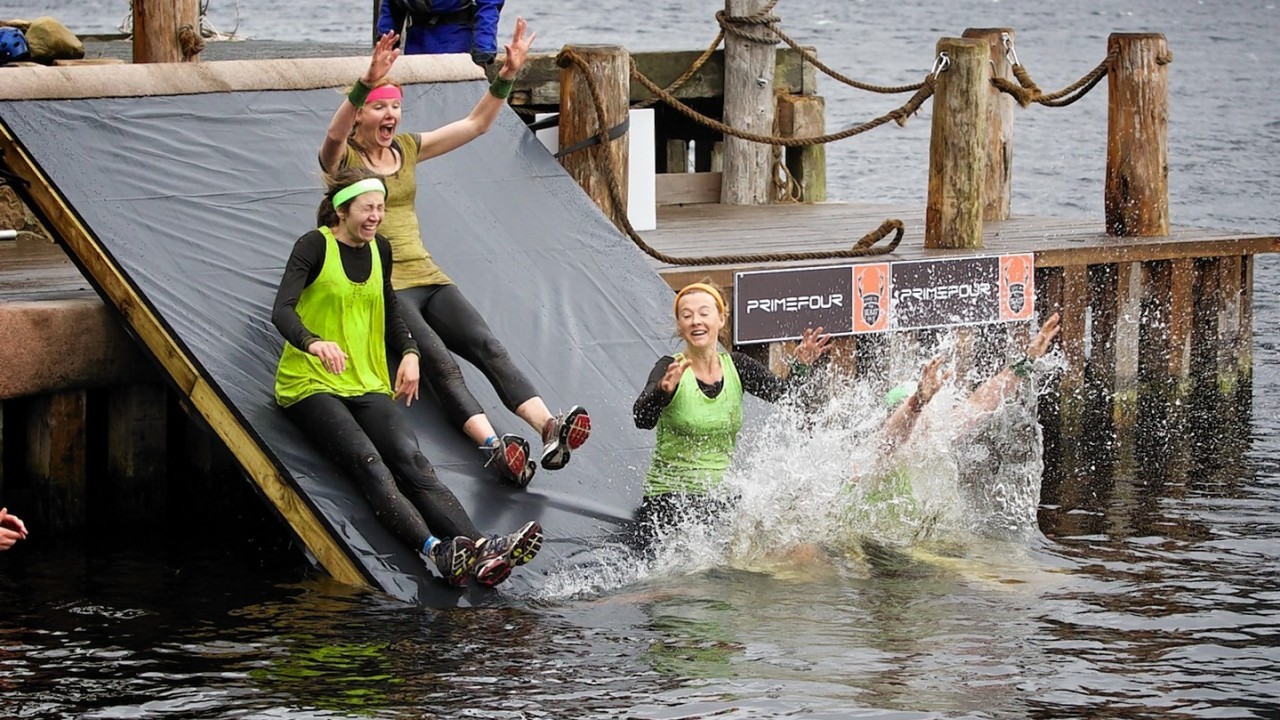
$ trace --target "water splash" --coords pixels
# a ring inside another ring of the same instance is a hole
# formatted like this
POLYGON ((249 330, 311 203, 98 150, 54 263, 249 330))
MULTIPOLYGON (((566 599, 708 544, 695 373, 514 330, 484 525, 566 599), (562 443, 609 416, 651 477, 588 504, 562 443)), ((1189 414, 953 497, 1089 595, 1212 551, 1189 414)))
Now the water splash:
POLYGON ((825 378, 831 397, 814 408, 797 399, 781 403, 762 423, 743 432, 735 461, 710 501, 682 507, 677 525, 663 529, 649 552, 641 552, 621 542, 592 550, 594 562, 552 573, 542 595, 549 599, 605 593, 724 566, 773 574, 831 570, 866 575, 867 566, 899 552, 925 551, 954 558, 989 552, 992 543, 1025 549, 1042 539, 1036 521, 1043 464, 1043 444, 1035 404, 1049 377, 1066 364, 1055 352, 1037 362, 1032 378, 988 412, 970 402, 971 390, 1006 366, 1008 358, 996 358, 996 370, 983 369, 992 363, 975 361, 962 376, 950 378, 925 409, 908 440, 888 458, 882 452, 880 431, 891 410, 882 401, 887 386, 918 377, 920 366, 933 355, 957 353, 956 335, 946 332, 930 343, 908 338, 890 343, 885 371, 855 378, 832 376, 825 378))

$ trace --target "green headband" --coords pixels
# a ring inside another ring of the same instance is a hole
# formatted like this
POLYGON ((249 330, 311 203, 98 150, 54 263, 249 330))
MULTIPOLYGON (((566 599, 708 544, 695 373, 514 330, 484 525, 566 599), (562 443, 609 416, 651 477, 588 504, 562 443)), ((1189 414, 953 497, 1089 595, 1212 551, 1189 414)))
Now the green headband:
POLYGON ((379 192, 385 197, 386 191, 385 187, 381 180, 374 178, 365 178, 350 185, 337 192, 334 197, 332 202, 335 210, 339 209, 344 203, 357 196, 369 192, 379 192))
POLYGON ((917 391, 917 383, 913 381, 907 381, 889 390, 883 397, 884 404, 891 409, 896 407, 906 400, 917 391))

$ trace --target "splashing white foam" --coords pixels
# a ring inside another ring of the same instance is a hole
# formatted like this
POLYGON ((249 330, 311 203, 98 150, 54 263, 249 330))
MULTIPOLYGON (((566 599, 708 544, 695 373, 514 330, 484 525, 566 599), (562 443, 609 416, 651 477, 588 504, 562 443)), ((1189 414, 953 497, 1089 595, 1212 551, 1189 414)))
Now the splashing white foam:
POLYGON ((891 346, 889 369, 882 377, 831 378, 832 397, 815 410, 785 401, 760 425, 742 434, 734 463, 715 493, 725 511, 708 514, 702 506, 686 508, 677 524, 663 530, 648 553, 620 544, 596 548, 591 555, 599 561, 554 572, 543 590, 547 598, 579 597, 722 566, 773 571, 801 557, 852 566, 866 561, 866 540, 882 548, 945 548, 948 555, 964 554, 967 547, 996 541, 1016 547, 1040 538, 1036 518, 1043 469, 1042 438, 1036 419, 1036 397, 1044 389, 1045 377, 1065 364, 1055 353, 1039 361, 1033 377, 993 410, 986 413, 969 402, 971 388, 985 378, 980 371, 948 381, 925 409, 909 439, 888 458, 881 457, 878 433, 890 411, 882 401, 885 388, 916 376, 926 358, 956 352, 955 334, 947 334, 927 350, 911 339, 891 346))

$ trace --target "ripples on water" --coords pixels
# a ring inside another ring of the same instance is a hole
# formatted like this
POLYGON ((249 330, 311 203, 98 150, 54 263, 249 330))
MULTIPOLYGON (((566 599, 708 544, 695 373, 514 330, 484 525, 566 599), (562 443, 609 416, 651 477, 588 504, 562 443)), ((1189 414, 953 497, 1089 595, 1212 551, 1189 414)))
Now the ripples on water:
MULTIPOLYGON (((892 717, 1275 717, 1280 695, 1280 544, 1280 479, 1276 389, 1280 367, 1276 260, 1267 256, 1256 268, 1254 406, 1241 420, 1205 415, 1183 436, 1155 438, 1158 450, 1131 460, 1100 451, 1082 466, 1042 474, 1039 438, 1025 405, 1012 403, 975 436, 928 435, 908 451, 923 508, 872 502, 844 481, 869 462, 869 450, 848 440, 876 427, 878 388, 852 386, 816 418, 777 412, 744 434, 742 461, 727 481, 742 501, 723 523, 680 527, 651 563, 609 546, 596 551, 608 569, 553 572, 541 597, 515 598, 509 608, 436 612, 405 606, 320 579, 302 568, 295 549, 190 527, 160 545, 129 542, 76 549, 34 544, 0 558, 0 715, 23 717, 158 718, 470 717, 483 718, 892 717)), ((1021 60, 1044 89, 1062 88, 1098 63, 1111 31, 1162 30, 1176 57, 1171 69, 1170 198, 1174 223, 1275 233, 1279 122, 1274 118, 1280 26, 1275 2, 1086 2, 1044 5, 976 0, 948 3, 783 0, 777 8, 788 32, 847 74, 890 85, 918 80, 930 67, 936 38, 972 27, 1014 26, 1021 60)), ((1106 95, 1099 90, 1066 110, 1019 110, 1015 132, 1014 213, 1101 217, 1106 95)), ((619 42, 633 49, 702 48, 715 33, 709 17, 722 2, 636 4, 617 0, 507 1, 503 32, 523 13, 539 33, 538 50, 553 51, 565 43, 619 42)), ((903 129, 892 125, 828 149, 830 194, 843 200, 923 204, 930 118, 927 107, 903 129)), ((337 0, 310 2, 305 23, 283 17, 275 2, 210 0, 213 25, 261 38, 363 42, 368 20, 337 0)), ((830 131, 880 115, 902 99, 863 95, 822 79, 830 131)), ((111 32, 128 10, 123 1, 51 0, 42 8, 83 32, 111 32)), ((0 17, 30 16, 29 8, 0 0, 0 17)), ((906 356, 897 380, 923 356, 906 356)), ((937 401, 960 402, 953 388, 937 401)))

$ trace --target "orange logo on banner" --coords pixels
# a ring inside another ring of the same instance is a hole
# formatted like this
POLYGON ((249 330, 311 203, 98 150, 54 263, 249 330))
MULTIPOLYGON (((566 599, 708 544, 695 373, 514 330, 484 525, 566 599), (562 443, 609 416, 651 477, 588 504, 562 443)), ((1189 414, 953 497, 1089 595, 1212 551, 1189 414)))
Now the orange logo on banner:
POLYGON ((1034 260, 1031 254, 1000 256, 1000 319, 1005 321, 1024 320, 1031 318, 1034 305, 1034 260))
POLYGON ((854 281, 853 322, 854 333, 886 331, 889 327, 889 263, 875 263, 853 265, 854 281))

